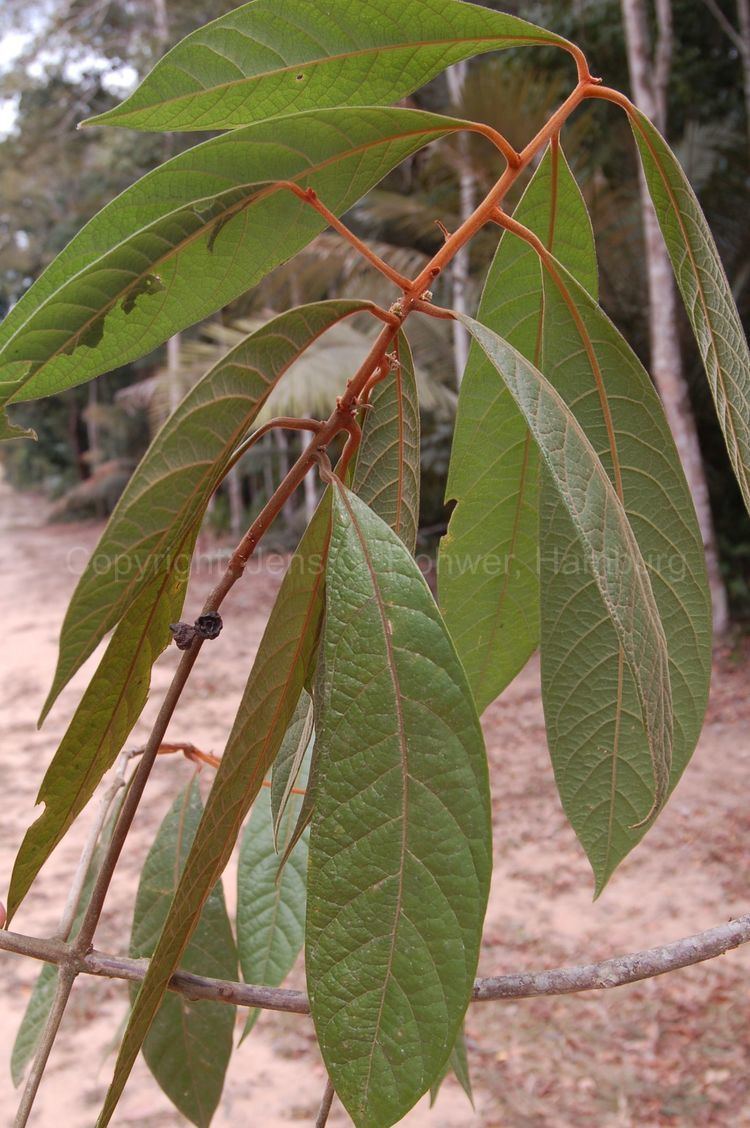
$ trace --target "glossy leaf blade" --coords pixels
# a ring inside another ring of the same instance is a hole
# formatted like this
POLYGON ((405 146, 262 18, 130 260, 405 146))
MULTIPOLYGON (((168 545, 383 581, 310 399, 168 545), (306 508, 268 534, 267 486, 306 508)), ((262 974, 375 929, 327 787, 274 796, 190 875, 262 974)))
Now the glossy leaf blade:
POLYGON ((255 0, 197 30, 172 49, 125 102, 84 124, 111 124, 145 130, 184 130, 232 128, 280 114, 334 105, 373 105, 400 100, 453 63, 483 52, 525 45, 565 44, 560 37, 512 16, 449 0, 371 0, 366 5, 339 0, 321 6, 304 0, 286 0, 282 8, 275 0, 255 0))
POLYGON ((667 644, 647 568, 624 509, 602 463, 572 411, 548 380, 509 344, 471 318, 461 314, 460 319, 497 369, 525 418, 546 467, 575 528, 588 567, 604 603, 636 685, 642 724, 647 737, 653 781, 648 808, 638 813, 642 822, 659 812, 667 796, 672 758, 673 722, 667 644))
POLYGON ((325 227, 325 220, 299 198, 274 185, 284 180, 313 188, 330 210, 338 214, 347 209, 401 161, 431 141, 457 130, 458 121, 407 109, 363 108, 312 111, 253 125, 210 140, 178 156, 139 180, 90 221, 18 302, 0 327, 0 405, 50 395, 149 352, 177 331, 203 319, 253 286, 273 268, 293 256, 325 227))
POLYGON ((750 512, 750 352, 728 281, 713 238, 699 203, 683 171, 671 150, 647 117, 632 106, 629 117, 640 153, 646 179, 684 303, 701 355, 732 465, 747 507, 750 512))
POLYGON ((317 303, 292 310, 274 318, 231 350, 191 390, 160 431, 129 482, 73 594, 62 629, 57 670, 42 716, 47 712, 62 688, 142 590, 157 577, 172 568, 184 574, 189 568, 191 546, 211 496, 226 473, 235 450, 281 378, 310 344, 343 318, 372 307, 369 302, 343 300, 317 303))
POLYGON ((169 622, 179 619, 187 578, 170 571, 147 586, 118 626, 43 779, 36 802, 45 803, 44 811, 27 830, 14 864, 8 898, 8 920, 12 917, 44 863, 93 794, 103 775, 114 763, 147 700, 152 666, 170 641, 169 622))
POLYGON ((394 350, 396 364, 392 373, 374 388, 363 427, 362 439, 352 482, 353 491, 380 516, 401 538, 411 551, 415 549, 419 516, 420 468, 420 425, 418 395, 411 352, 404 333, 400 331, 394 350))
POLYGON ((334 1086, 358 1128, 384 1128, 398 1121, 438 1077, 451 1051, 469 999, 476 967, 491 870, 491 834, 486 755, 470 690, 447 631, 416 562, 396 534, 355 495, 336 482, 327 589, 322 700, 316 728, 319 771, 310 843, 306 948, 308 988, 319 1044, 334 1086))
MULTIPOLYGON (((539 635, 538 518, 539 457, 524 420, 511 395, 480 348, 473 343, 460 389, 446 497, 457 501, 438 555, 438 582, 441 609, 465 669, 480 712, 494 700, 519 671, 537 646, 539 635)), ((536 234, 593 294, 597 291, 597 270, 589 217, 579 190, 558 145, 546 152, 513 216, 536 234)), ((478 320, 505 339, 538 368, 540 361, 543 294, 539 259, 534 248, 504 232, 487 277, 477 315, 478 320)))
POLYGON ((287 729, 314 658, 322 610, 325 564, 330 528, 330 511, 325 500, 319 507, 290 564, 270 616, 244 694, 179 883, 144 980, 135 1001, 117 1059, 114 1076, 97 1124, 101 1128, 109 1123, 143 1041, 164 998, 171 975, 178 966, 196 925, 204 902, 223 871, 239 835, 241 825, 259 791, 287 729))
MULTIPOLYGON (((236 1007, 207 1000, 193 1001, 170 991, 164 999, 143 1045, 144 1057, 154 1077, 174 1105, 191 1123, 208 1128, 221 1096, 226 1069, 231 1056, 236 1007)), ((151 958, 204 810, 195 778, 174 801, 157 834, 142 869, 135 906, 129 954, 135 958, 151 958)), ((223 980, 235 981, 237 973, 237 952, 220 882, 207 897, 198 923, 180 962, 184 970, 223 980)), ((138 988, 132 987, 130 996, 135 997, 138 988)))
MULTIPOLYGON (((291 841, 302 803, 302 796, 291 794, 280 819, 277 838, 271 803, 264 793, 257 799, 242 837, 238 865, 237 936, 241 968, 245 982, 279 987, 293 966, 304 942, 308 844, 304 833, 290 852, 283 870, 279 873, 279 852, 285 852, 291 841)), ((250 1032, 259 1014, 259 1010, 250 1010, 242 1037, 250 1032)), ((308 771, 304 767, 298 778, 299 789, 305 789, 308 771)))
MULTIPOLYGON (((570 407, 622 497, 625 510, 645 563, 666 639, 674 714, 674 739, 669 788, 674 787, 696 746, 706 706, 711 667, 711 612, 702 539, 676 447, 651 380, 631 349, 603 312, 570 275, 558 267, 557 283, 545 275, 543 370, 570 407)), ((553 484, 544 476, 540 498, 541 522, 540 558, 542 603, 542 687, 549 746, 563 806, 589 857, 599 892, 617 865, 646 832, 635 826, 651 803, 650 752, 641 721, 637 686, 622 654, 618 635, 589 571, 577 534, 553 484)))

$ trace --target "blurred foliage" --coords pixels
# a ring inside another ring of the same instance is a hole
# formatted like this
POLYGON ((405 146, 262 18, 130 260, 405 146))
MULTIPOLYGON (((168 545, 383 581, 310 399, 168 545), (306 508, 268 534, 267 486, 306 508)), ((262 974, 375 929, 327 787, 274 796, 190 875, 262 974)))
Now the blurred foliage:
MULTIPOLYGON (((2 0, 6 28, 27 36, 16 62, 0 76, 0 96, 17 104, 17 128, 0 143, 0 315, 71 237, 108 199, 171 153, 196 142, 195 135, 160 136, 102 129, 73 133, 75 122, 112 105, 125 77, 143 76, 164 48, 206 20, 235 6, 220 0, 2 0)), ((86 387, 16 410, 16 419, 36 429, 40 442, 11 444, 4 455, 7 474, 17 486, 43 486, 60 495, 104 466, 136 461, 143 449, 148 429, 162 418, 177 389, 192 384, 237 322, 262 320, 289 305, 336 295, 366 296, 387 306, 393 299, 392 287, 329 231, 209 324, 181 337, 181 372, 165 374, 164 351, 98 381, 94 394, 86 387), (160 383, 166 390, 160 403, 153 390, 160 383)), ((739 56, 707 6, 698 0, 673 0, 675 44, 669 96, 669 138, 687 169, 715 235, 745 323, 750 319, 750 229, 747 224, 748 140, 739 56)), ((609 106, 593 102, 582 108, 566 129, 564 147, 586 197, 596 231, 604 307, 647 363, 648 331, 635 157, 628 123, 609 106)), ((353 210, 347 221, 401 272, 415 274, 442 241, 437 219, 451 230, 457 223, 459 162, 465 158, 452 139, 411 158, 353 210)), ((574 75, 564 52, 522 48, 472 62, 457 112, 495 126, 520 148, 570 88, 574 75)), ((750 524, 732 476, 694 343, 685 321, 683 347, 734 614, 750 618, 750 524)), ((619 0, 514 0, 485 6, 510 11, 555 30, 582 45, 596 74, 625 91, 629 88, 619 0)), ((258 509, 300 444, 299 436, 289 436, 286 456, 265 442, 240 465, 234 486, 215 500, 210 521, 222 528, 258 509)), ((443 493, 452 426, 443 409, 427 412, 423 421, 423 526, 434 537, 445 524, 443 493)), ((455 385, 450 324, 416 317, 408 325, 424 388, 434 387, 440 403, 455 385)), ((341 373, 323 357, 316 376, 314 401, 304 399, 305 379, 293 379, 296 406, 305 414, 318 412, 339 387, 341 373)), ((484 139, 471 135, 467 150, 478 193, 488 189, 502 169, 497 153, 484 139)), ((471 244, 470 300, 477 297, 498 236, 489 228, 471 244)), ((439 77, 411 98, 412 105, 451 112, 445 77, 439 77)), ((436 280, 435 301, 450 305, 450 274, 436 280)), ((291 515, 282 540, 296 533, 304 512, 302 504, 291 515)), ((718 0, 729 21, 736 19, 734 0, 718 0)), ((515 204, 525 184, 521 180, 508 203, 515 204)))

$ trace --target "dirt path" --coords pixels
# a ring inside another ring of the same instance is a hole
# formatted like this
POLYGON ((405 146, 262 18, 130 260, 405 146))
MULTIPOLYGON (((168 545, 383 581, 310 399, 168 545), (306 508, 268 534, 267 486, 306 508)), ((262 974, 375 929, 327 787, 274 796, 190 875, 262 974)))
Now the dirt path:
MULTIPOLYGON (((480 970, 486 973, 580 962, 663 942, 745 912, 750 904, 750 702, 748 692, 750 665, 726 657, 717 670, 707 726, 690 770, 654 831, 621 868, 597 904, 591 901, 591 874, 559 807, 547 759, 535 662, 485 716, 495 804, 495 873, 480 970)), ((455 1083, 447 1082, 432 1114, 422 1104, 402 1122, 412 1128, 636 1127, 663 1125, 750 1126, 750 952, 739 951, 703 967, 607 994, 474 1007, 467 1022, 477 1107, 473 1114, 455 1083)), ((95 664, 90 662, 63 694, 41 733, 34 722, 53 672, 58 632, 71 590, 99 532, 91 526, 46 526, 44 504, 0 488, 0 581, 2 608, 0 755, 4 800, 0 832, 0 873, 7 874, 32 812, 36 789, 95 664)), ((296 1123, 310 1124, 324 1084, 309 1020, 265 1014, 230 1066, 217 1128, 257 1123, 267 1128, 296 1123)), ((220 753, 284 563, 270 556, 239 584, 225 605, 225 632, 197 664, 189 697, 180 707, 168 735, 220 753)), ((42 1089, 34 1123, 43 1128, 90 1128, 112 1068, 111 1044, 126 1010, 123 984, 80 979, 42 1089)), ((158 764, 117 875, 97 937, 97 947, 111 951, 126 949, 136 878, 155 827, 191 768, 171 756, 158 764)), ((59 847, 15 921, 18 929, 42 936, 54 929, 88 821, 85 813, 74 833, 59 847)), ((6 1065, 37 967, 6 954, 0 960, 4 1020, 0 1029, 0 1107, 11 1111, 15 1100, 6 1065)), ((114 1123, 152 1128, 182 1124, 139 1060, 114 1123)), ((131 739, 136 744, 147 732, 178 656, 172 647, 157 664, 150 702, 131 739)), ((220 563, 204 552, 189 597, 188 610, 197 608, 220 563)), ((335 1128, 351 1123, 339 1107, 328 1122, 335 1128)), ((226 881, 229 904, 234 902, 231 873, 226 881)), ((299 967, 290 982, 303 985, 299 967)))

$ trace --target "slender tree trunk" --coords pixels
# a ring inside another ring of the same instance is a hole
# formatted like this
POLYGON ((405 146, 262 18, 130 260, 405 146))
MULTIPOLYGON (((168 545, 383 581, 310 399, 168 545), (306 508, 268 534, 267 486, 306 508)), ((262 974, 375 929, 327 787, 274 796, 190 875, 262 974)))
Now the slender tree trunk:
POLYGON ((242 485, 238 467, 234 466, 228 473, 225 480, 227 486, 229 505, 229 514, 230 532, 236 537, 242 534, 244 527, 244 510, 242 494, 242 485))
MULTIPOLYGON (((726 631, 729 621, 727 596, 720 570, 708 492, 698 438, 680 355, 677 296, 670 262, 643 176, 640 172, 640 192, 649 300, 651 373, 662 400, 694 501, 705 549, 713 612, 714 633, 719 636, 726 631)), ((657 44, 652 57, 645 0, 621 0, 633 97, 635 102, 663 133, 666 129, 667 95, 672 49, 672 21, 670 0, 656 0, 656 14, 659 31, 657 44)))
MULTIPOLYGON (((456 138, 459 166, 459 219, 462 224, 473 212, 476 202, 475 179, 471 165, 469 135, 463 131, 456 138)), ((456 253, 451 266, 452 292, 452 308, 461 313, 467 313, 467 296, 470 264, 468 244, 456 253)), ((453 321, 453 344, 456 385, 460 386, 468 357, 469 341, 467 330, 460 322, 453 321)), ((458 110, 469 63, 462 61, 451 66, 446 72, 450 97, 454 108, 458 110)))

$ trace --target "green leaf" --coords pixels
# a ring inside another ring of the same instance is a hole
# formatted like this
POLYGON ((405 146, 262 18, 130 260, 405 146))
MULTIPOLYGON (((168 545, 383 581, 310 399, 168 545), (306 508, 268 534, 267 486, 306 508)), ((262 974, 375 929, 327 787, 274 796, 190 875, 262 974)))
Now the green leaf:
POLYGON ((252 287, 274 267, 292 257, 326 227, 325 220, 306 203, 275 184, 282 180, 313 188, 331 211, 341 214, 406 157, 430 142, 462 127, 456 120, 406 109, 364 108, 312 111, 246 127, 212 139, 176 157, 138 181, 92 219, 24 295, 0 326, 0 405, 56 393, 149 352, 179 330, 201 320, 252 287))
MULTIPOLYGON (((554 279, 545 271, 543 371, 572 410, 618 490, 645 564, 666 639, 674 715, 674 734, 669 790, 675 786, 695 747, 703 722, 711 670, 711 610, 702 539, 676 447, 652 382, 630 347, 590 296, 561 268, 554 268, 554 279)), ((638 843, 647 828, 636 826, 651 802, 649 745, 641 723, 637 684, 623 654, 617 632, 591 576, 576 531, 553 483, 544 475, 540 496, 540 538, 542 688, 549 747, 563 806, 591 862, 599 893, 623 857, 638 843)))
MULTIPOLYGON (((178 1110, 198 1128, 207 1128, 220 1100, 227 1065, 231 1056, 236 1007, 207 1000, 193 1001, 170 991, 161 1005, 143 1045, 144 1057, 154 1077, 178 1110)), ((203 809, 195 777, 174 801, 159 830, 143 866, 135 906, 129 954, 135 958, 151 958, 199 824, 203 809)), ((220 882, 209 894, 202 909, 199 920, 180 962, 183 970, 234 982, 237 974, 237 953, 220 882)), ((135 997, 138 988, 131 984, 131 997, 135 997)))
POLYGON ((645 115, 633 107, 627 111, 641 156, 646 179, 688 316, 693 329, 714 399, 730 459, 747 507, 750 512, 750 356, 746 339, 719 254, 704 215, 684 172, 666 143, 645 115))
POLYGON ((63 624, 56 675, 42 714, 43 718, 62 688, 147 585, 157 598, 160 590, 153 580, 173 569, 183 577, 189 570, 190 550, 212 494, 225 475, 233 453, 285 372, 315 340, 346 316, 373 308, 371 303, 360 301, 319 302, 279 315, 240 342, 195 385, 157 435, 126 488, 74 592, 63 624))
MULTIPOLYGON (((292 790, 296 785, 306 753, 311 752, 311 746, 314 739, 313 716, 313 705, 310 695, 303 689, 291 722, 283 740, 272 769, 270 800, 274 845, 277 853, 280 849, 281 824, 292 796, 292 790)), ((281 843, 282 850, 285 843, 281 843)))
POLYGON ((171 640, 169 623, 179 618, 187 578, 171 570, 147 586, 119 624, 54 756, 44 776, 36 801, 45 803, 44 811, 27 830, 14 864, 8 898, 8 920, 12 917, 44 863, 93 794, 103 775, 114 763, 147 700, 152 665, 171 640))
POLYGON ((448 1073, 452 1072, 461 1085, 473 1109, 474 1102, 469 1069, 467 1051, 463 1027, 462 1026, 457 1037, 446 1068, 443 1074, 432 1086, 430 1092, 430 1108, 434 1106, 442 1083, 448 1073))
MULTIPOLYGON (((237 939, 243 979, 250 983, 279 987, 294 964, 304 942, 308 845, 306 835, 302 835, 289 855, 288 862, 280 874, 277 849, 285 850, 291 841, 303 799, 292 793, 281 816, 277 844, 271 803, 264 793, 256 800, 242 838, 238 866, 237 939)), ((254 1008, 248 1014, 242 1038, 250 1032, 260 1013, 254 1008)), ((298 777, 300 787, 305 788, 308 773, 304 763, 298 777)), ((309 696, 306 703, 309 710, 309 696)))
POLYGON ((227 129, 284 113, 338 105, 373 105, 398 101, 454 62, 489 51, 524 45, 565 45, 564 39, 514 17, 452 0, 374 0, 362 5, 340 0, 320 6, 305 0, 286 0, 281 10, 276 0, 256 0, 198 29, 167 53, 141 85, 119 106, 87 121, 85 125, 110 124, 145 130, 227 129))
POLYGON ((667 796, 672 758, 673 718, 667 646, 647 567, 623 507, 603 465, 570 408, 543 375, 504 340, 471 318, 460 314, 460 318, 496 368, 525 418, 545 465, 576 530, 584 561, 601 596, 634 680, 640 715, 637 719, 645 731, 653 776, 649 810, 638 812, 643 823, 655 815, 663 805, 667 796))
MULTIPOLYGON (((15 1087, 19 1086, 29 1063, 36 1053, 39 1039, 44 1029, 53 1003, 58 981, 58 967, 45 963, 35 983, 14 1043, 10 1063, 12 1080, 15 1087)), ((126 789, 124 786, 112 806, 100 835, 86 872, 70 933, 71 939, 77 935, 88 905, 95 879, 118 817, 126 789)))
POLYGON ((116 1062, 114 1077, 97 1124, 101 1128, 109 1123, 140 1048, 197 923, 203 903, 225 867, 246 816, 281 745, 315 655, 319 634, 330 523, 329 506, 324 499, 292 558, 265 631, 202 818, 147 973, 138 993, 116 1062))
POLYGON ((310 844, 306 941, 308 988, 319 1045, 334 1086, 358 1128, 385 1128, 399 1120, 438 1077, 451 1051, 470 996, 477 962, 491 869, 491 832, 487 766, 482 736, 468 684, 438 610, 415 561, 397 535, 358 498, 337 481, 328 571, 322 699, 316 728, 320 765, 310 844))
MULTIPOLYGON (((446 495, 458 501, 438 552, 440 607, 463 664, 480 711, 493 701, 516 675, 537 646, 539 634, 538 525, 539 455, 513 398, 480 348, 473 344, 461 385, 446 495)), ((514 214, 516 219, 535 232, 592 293, 596 293, 597 271, 589 218, 581 193, 558 146, 549 147, 514 214)), ((532 247, 505 232, 487 277, 476 319, 510 342, 525 357, 539 367, 543 297, 539 257, 532 247)))
POLYGON ((401 538, 411 552, 415 550, 419 513, 420 458, 420 428, 418 395, 411 352, 405 334, 400 331, 394 349, 395 363, 394 372, 374 387, 364 424, 361 444, 353 477, 352 488, 401 538))

